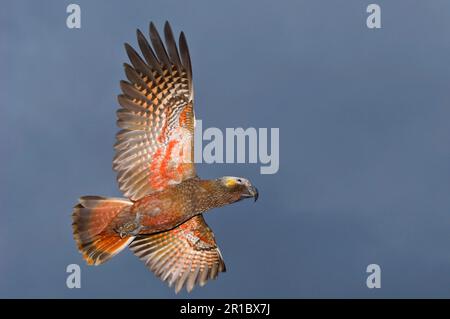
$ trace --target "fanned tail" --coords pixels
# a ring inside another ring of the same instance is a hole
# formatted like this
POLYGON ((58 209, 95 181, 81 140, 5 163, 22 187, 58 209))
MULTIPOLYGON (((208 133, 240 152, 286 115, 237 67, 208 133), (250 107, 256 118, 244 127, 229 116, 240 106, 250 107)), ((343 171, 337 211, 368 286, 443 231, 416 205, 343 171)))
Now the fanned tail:
POLYGON ((74 208, 72 216, 73 220, 73 234, 79 250, 89 265, 98 265, 107 261, 128 246, 134 238, 133 236, 120 237, 116 232, 111 231, 108 227, 114 218, 122 211, 131 207, 132 203, 126 199, 116 198, 110 198, 98 196, 84 196, 79 199, 79 203, 74 208))

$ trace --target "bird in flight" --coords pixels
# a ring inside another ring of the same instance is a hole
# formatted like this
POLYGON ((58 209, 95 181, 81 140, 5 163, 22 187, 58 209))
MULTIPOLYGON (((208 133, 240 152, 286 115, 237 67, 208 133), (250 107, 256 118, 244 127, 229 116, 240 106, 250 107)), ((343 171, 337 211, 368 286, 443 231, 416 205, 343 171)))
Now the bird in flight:
POLYGON ((127 247, 144 262, 152 272, 179 292, 184 286, 189 293, 197 285, 203 286, 209 279, 216 279, 220 272, 225 272, 225 265, 213 233, 204 220, 203 213, 214 208, 223 206, 248 198, 258 199, 258 190, 245 178, 228 176, 210 180, 200 179, 196 173, 194 161, 194 98, 191 63, 185 35, 181 32, 177 46, 170 25, 166 22, 164 28, 164 43, 152 22, 149 27, 150 44, 141 31, 137 29, 137 38, 142 57, 128 44, 124 45, 131 64, 123 64, 127 80, 120 83, 122 93, 117 97, 121 107, 117 112, 117 125, 122 129, 116 134, 115 153, 113 168, 117 173, 118 186, 126 198, 118 198, 95 196, 82 196, 73 210, 73 234, 79 250, 89 265, 100 265, 127 247))

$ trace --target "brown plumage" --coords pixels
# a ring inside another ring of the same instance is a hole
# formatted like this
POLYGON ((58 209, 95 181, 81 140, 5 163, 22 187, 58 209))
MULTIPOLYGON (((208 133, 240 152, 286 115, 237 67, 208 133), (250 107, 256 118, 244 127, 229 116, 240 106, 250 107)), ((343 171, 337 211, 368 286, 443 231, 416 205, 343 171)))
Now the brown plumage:
POLYGON ((223 177, 212 180, 201 180, 196 174, 193 159, 194 118, 192 73, 189 53, 185 36, 181 33, 177 47, 170 25, 166 22, 164 29, 165 46, 152 22, 149 28, 151 46, 140 30, 136 32, 143 59, 129 44, 124 45, 132 65, 124 64, 127 81, 121 81, 122 94, 117 98, 121 107, 117 112, 119 131, 116 136, 115 153, 113 163, 120 189, 128 199, 93 196, 81 197, 73 212, 73 231, 79 250, 89 265, 102 264, 128 246, 157 276, 175 287, 176 292, 185 287, 190 292, 196 284, 203 285, 210 279, 215 279, 225 268, 221 253, 215 241, 213 233, 204 220, 202 213, 214 208, 233 203, 248 197, 258 198, 258 192, 247 179, 235 177, 223 177))

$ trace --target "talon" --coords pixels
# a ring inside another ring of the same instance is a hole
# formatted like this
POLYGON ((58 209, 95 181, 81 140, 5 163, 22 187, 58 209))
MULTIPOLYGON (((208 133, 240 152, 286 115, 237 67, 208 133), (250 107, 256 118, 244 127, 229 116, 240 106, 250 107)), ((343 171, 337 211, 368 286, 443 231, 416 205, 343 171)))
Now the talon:
POLYGON ((131 222, 128 222, 114 229, 119 235, 122 238, 129 236, 135 236, 139 233, 142 228, 141 224, 140 226, 140 221, 142 217, 139 213, 136 216, 135 220, 131 222))

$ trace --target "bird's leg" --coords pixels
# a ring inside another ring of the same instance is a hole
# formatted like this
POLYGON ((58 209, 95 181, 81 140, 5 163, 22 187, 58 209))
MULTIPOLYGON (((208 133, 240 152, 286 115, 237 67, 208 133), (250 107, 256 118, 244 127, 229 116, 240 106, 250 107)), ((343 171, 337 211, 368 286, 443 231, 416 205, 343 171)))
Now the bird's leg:
POLYGON ((119 226, 114 229, 119 235, 122 238, 129 236, 135 236, 140 232, 142 228, 141 221, 142 217, 140 213, 138 211, 134 220, 127 222, 119 226))

